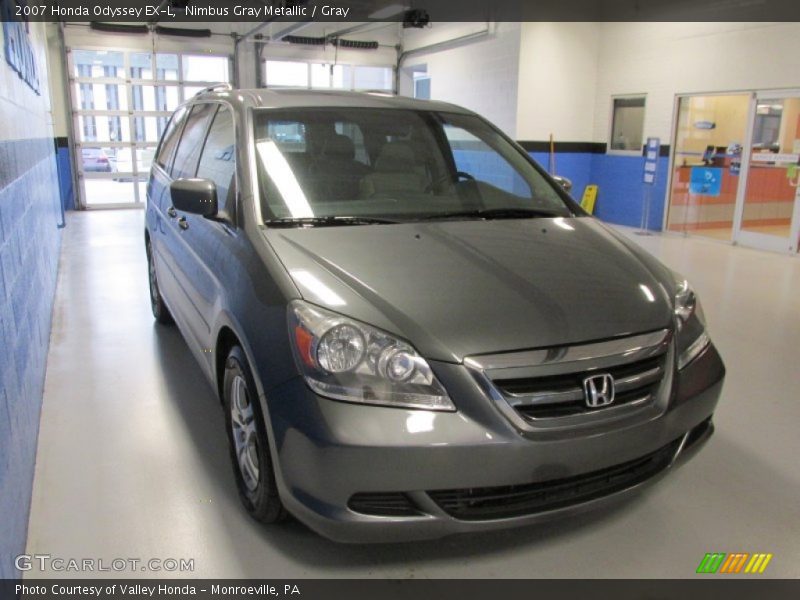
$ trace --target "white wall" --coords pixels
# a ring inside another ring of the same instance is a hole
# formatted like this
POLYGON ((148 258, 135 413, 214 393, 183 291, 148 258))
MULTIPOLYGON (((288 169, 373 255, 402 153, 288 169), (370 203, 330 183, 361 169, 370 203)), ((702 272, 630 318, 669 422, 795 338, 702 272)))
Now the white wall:
POLYGON ((517 140, 547 140, 552 132, 556 141, 586 141, 590 139, 594 130, 595 91, 598 79, 598 52, 600 29, 598 23, 572 23, 530 22, 521 24, 519 60, 519 85, 517 111, 517 140))
MULTIPOLYGON (((431 99, 455 103, 475 111, 487 118, 512 137, 517 136, 517 84, 519 64, 520 23, 491 23, 490 34, 472 41, 431 52, 411 55, 403 64, 404 70, 418 65, 426 65, 431 81, 431 99)), ((456 24, 437 24, 425 29, 404 31, 402 42, 404 49, 418 48, 476 32, 486 28, 486 23, 460 23, 456 24)), ((401 81, 400 94, 411 95, 410 80, 406 78, 401 81)))
POLYGON ((50 90, 49 100, 51 105, 53 132, 56 137, 66 137, 68 133, 67 126, 67 120, 69 116, 69 109, 67 95, 67 85, 64 81, 62 70, 62 60, 58 30, 58 25, 51 23, 44 24, 47 47, 48 74, 50 90))
POLYGON ((599 62, 594 118, 593 141, 604 142, 608 141, 611 95, 647 93, 644 136, 659 136, 663 143, 670 143, 675 94, 800 87, 800 23, 605 23, 600 25, 599 62))

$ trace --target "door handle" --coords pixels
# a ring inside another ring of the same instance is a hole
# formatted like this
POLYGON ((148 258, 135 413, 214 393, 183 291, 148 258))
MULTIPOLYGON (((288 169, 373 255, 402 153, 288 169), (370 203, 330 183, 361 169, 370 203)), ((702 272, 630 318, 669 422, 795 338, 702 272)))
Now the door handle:
POLYGON ((177 221, 179 226, 182 230, 186 230, 189 226, 187 221, 185 217, 182 217, 177 221))
POLYGON ((177 212, 175 208, 172 206, 170 206, 167 211, 167 213, 170 218, 174 218, 177 216, 177 212))

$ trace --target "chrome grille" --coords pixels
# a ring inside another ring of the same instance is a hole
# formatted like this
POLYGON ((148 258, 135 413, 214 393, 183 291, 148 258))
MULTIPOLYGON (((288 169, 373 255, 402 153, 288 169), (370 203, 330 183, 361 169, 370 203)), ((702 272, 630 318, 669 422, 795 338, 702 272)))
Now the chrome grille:
POLYGON ((671 330, 664 329, 655 332, 594 343, 499 354, 467 357, 464 362, 488 395, 496 401, 498 408, 519 427, 530 431, 566 429, 587 426, 638 415, 642 418, 649 418, 665 410, 671 385, 674 355, 671 330), (602 407, 589 407, 584 386, 585 379, 599 375, 612 375, 616 395, 612 403, 602 407))
POLYGON ((613 377, 615 384, 615 400, 610 406, 596 408, 589 408, 586 403, 583 381, 588 377, 599 372, 598 370, 587 370, 540 378, 511 379, 507 380, 497 379, 493 382, 507 398, 508 403, 523 416, 530 418, 548 418, 579 414, 589 411, 603 410, 627 404, 640 404, 652 400, 659 387, 664 374, 664 355, 630 364, 601 369, 603 373, 608 373, 613 377))

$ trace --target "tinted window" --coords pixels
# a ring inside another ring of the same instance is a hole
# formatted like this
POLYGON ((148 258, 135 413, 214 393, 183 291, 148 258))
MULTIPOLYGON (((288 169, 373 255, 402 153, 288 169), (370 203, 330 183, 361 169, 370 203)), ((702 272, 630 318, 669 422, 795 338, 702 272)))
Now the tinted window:
POLYGON ((186 122, 176 154, 172 170, 172 178, 190 178, 195 176, 198 159, 202 148, 208 122, 217 106, 213 104, 198 104, 193 107, 186 122))
POLYGON ((234 126, 231 112, 228 107, 222 106, 218 111, 211 125, 197 170, 197 177, 209 179, 216 183, 219 209, 223 210, 226 206, 235 173, 234 126))
POLYGON ((175 112, 169 123, 161 142, 156 159, 156 163, 166 170, 168 170, 168 166, 175 147, 179 139, 179 133, 185 117, 187 113, 186 109, 182 107, 175 112))

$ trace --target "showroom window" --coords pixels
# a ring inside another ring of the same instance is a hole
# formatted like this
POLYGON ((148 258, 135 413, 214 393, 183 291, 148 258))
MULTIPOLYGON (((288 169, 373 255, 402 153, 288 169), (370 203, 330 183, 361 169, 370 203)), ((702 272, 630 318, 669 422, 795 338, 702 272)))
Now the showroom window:
POLYGON ((645 96, 626 96, 612 98, 611 136, 609 150, 613 152, 640 154, 642 150, 643 138, 643 130, 645 107, 645 96))
POLYGON ((313 89, 335 89, 365 91, 383 91, 392 92, 394 85, 394 69, 390 66, 374 66, 334 64, 322 62, 310 62, 275 60, 267 60, 264 67, 265 71, 265 79, 267 87, 289 87, 313 89))

